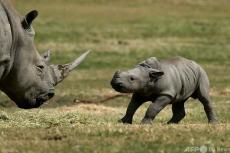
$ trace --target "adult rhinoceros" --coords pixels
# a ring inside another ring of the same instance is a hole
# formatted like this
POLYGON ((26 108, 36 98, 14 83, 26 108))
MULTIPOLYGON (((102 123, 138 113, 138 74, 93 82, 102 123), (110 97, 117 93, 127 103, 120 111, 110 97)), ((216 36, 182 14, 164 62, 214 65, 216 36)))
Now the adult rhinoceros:
POLYGON ((35 33, 31 25, 33 20, 37 17, 38 13, 36 10, 29 12, 25 17, 21 17, 7 0, 0 0, 0 89, 5 93, 16 103, 18 107, 26 109, 39 107, 42 104, 54 96, 54 86, 63 80, 69 73, 73 69, 82 62, 89 52, 87 52, 82 55, 73 62, 68 64, 62 65, 48 65, 48 61, 50 57, 49 51, 41 56, 36 49, 34 42, 34 37, 35 33))

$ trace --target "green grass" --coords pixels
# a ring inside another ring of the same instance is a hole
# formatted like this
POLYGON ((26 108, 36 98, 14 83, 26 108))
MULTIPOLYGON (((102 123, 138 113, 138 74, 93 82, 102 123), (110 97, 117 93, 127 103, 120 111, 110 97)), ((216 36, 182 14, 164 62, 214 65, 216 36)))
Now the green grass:
POLYGON ((230 104, 230 59, 230 4, 229 0, 186 0, 115 0, 57 0, 53 1, 41 0, 21 0, 13 2, 18 11, 24 14, 33 9, 39 10, 39 16, 34 23, 36 34, 35 42, 40 53, 52 48, 52 63, 67 63, 86 50, 91 49, 93 50, 86 60, 64 82, 56 87, 56 96, 39 109, 27 110, 18 109, 8 97, 1 93, 0 112, 0 152, 9 153, 53 152, 57 153, 66 152, 96 152, 105 153, 128 152, 132 153, 149 152, 176 152, 184 152, 187 147, 197 147, 201 146, 229 148, 230 104), (187 117, 178 125, 165 125, 171 116, 171 110, 170 105, 157 116, 152 125, 139 125, 149 103, 144 105, 135 116, 133 125, 124 125, 116 123, 124 114, 130 97, 122 97, 100 104, 78 104, 76 100, 100 100, 107 96, 117 94, 110 88, 110 81, 113 74, 117 69, 127 69, 151 56, 155 56, 160 59, 175 56, 183 56, 194 60, 201 64, 208 73, 211 84, 211 94, 214 106, 220 121, 219 125, 208 125, 202 106, 198 101, 190 100, 186 105, 187 117))

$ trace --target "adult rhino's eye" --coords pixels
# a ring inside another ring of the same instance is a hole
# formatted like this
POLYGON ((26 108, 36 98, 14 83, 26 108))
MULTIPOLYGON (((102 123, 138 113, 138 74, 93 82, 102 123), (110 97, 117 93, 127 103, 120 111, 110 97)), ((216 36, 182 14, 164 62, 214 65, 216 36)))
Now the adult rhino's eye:
POLYGON ((45 66, 41 65, 36 66, 41 69, 44 69, 44 67, 45 66))
POLYGON ((36 67, 38 71, 42 72, 44 68, 44 66, 42 65, 37 65, 36 67))

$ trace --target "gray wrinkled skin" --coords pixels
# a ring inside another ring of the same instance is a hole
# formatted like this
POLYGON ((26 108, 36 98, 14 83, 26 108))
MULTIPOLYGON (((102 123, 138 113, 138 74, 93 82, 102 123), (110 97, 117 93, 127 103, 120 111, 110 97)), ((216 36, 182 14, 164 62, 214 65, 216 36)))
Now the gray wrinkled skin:
POLYGON ((193 61, 186 59, 182 57, 176 57, 171 59, 159 61, 156 57, 152 57, 137 65, 135 68, 125 71, 117 71, 114 75, 111 84, 114 89, 119 92, 126 93, 133 93, 133 95, 126 112, 126 115, 119 121, 125 123, 132 123, 133 116, 137 109, 145 102, 150 101, 152 102, 146 112, 145 116, 142 121, 143 124, 147 123, 151 123, 157 114, 165 107, 169 104, 172 104, 172 117, 167 123, 179 123, 185 116, 185 111, 184 104, 188 98, 193 97, 191 98, 197 99, 203 104, 209 123, 213 123, 217 122, 216 116, 213 110, 209 94, 209 80, 205 71, 198 64, 193 61))
POLYGON ((87 52, 73 62, 69 64, 61 65, 49 65, 50 51, 41 56, 38 52, 34 44, 34 40, 35 32, 31 25, 33 20, 37 17, 38 13, 37 11, 32 11, 28 13, 25 17, 21 17, 7 0, 0 0, 0 89, 4 92, 16 103, 18 107, 27 109, 30 108, 34 108, 38 107, 46 101, 54 96, 54 86, 61 82, 64 78, 68 76, 69 72, 82 62, 89 52, 87 52))

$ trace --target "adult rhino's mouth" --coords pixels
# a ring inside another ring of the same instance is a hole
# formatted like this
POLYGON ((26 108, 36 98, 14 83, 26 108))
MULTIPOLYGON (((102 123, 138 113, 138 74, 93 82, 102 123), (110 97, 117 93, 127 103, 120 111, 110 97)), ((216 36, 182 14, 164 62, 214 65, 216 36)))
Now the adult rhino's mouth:
POLYGON ((54 94, 54 90, 50 90, 46 93, 44 93, 40 95, 36 98, 36 105, 40 105, 38 107, 48 100, 52 98, 53 97, 55 93, 54 94))
POLYGON ((26 99, 22 100, 22 102, 18 103, 16 103, 19 108, 26 109, 38 108, 39 107, 45 102, 52 98, 54 95, 54 90, 49 90, 49 91, 45 93, 41 93, 40 95, 35 98, 28 100, 30 99, 24 100, 26 99))

